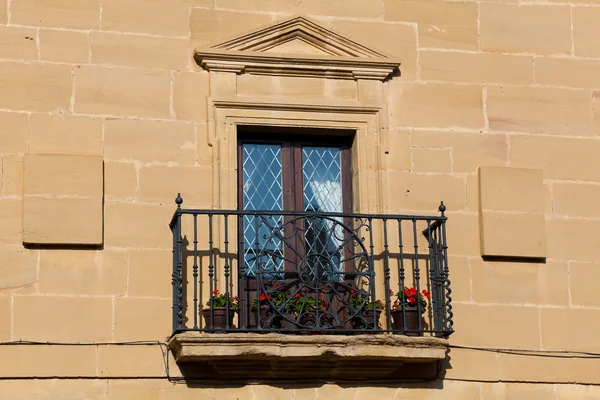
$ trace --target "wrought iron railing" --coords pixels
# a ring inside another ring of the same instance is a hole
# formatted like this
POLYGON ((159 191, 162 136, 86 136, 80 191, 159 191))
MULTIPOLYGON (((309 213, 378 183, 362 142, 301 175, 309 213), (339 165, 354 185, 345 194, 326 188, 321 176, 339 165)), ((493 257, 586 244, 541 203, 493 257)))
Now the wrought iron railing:
POLYGON ((170 224, 173 235, 173 331, 242 332, 318 333, 322 334, 393 333, 417 336, 428 335, 446 337, 453 332, 451 297, 447 251, 445 205, 440 205, 441 216, 390 215, 268 211, 200 210, 180 208, 184 200, 178 195, 176 210, 170 224))

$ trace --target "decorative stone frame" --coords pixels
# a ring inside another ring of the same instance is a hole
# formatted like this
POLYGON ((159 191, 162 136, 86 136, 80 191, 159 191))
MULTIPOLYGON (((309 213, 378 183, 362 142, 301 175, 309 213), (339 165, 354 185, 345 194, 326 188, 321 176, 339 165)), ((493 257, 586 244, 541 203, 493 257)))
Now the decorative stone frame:
MULTIPOLYGON (((400 65, 382 53, 320 26, 304 17, 293 17, 287 20, 197 51, 195 57, 197 63, 209 72, 210 95, 207 101, 207 145, 212 147, 213 163, 212 181, 213 189, 212 207, 216 209, 236 209, 238 205, 238 127, 245 126, 355 131, 352 148, 353 184, 353 211, 360 213, 382 213, 386 208, 383 186, 385 169, 384 155, 388 152, 388 131, 387 80, 400 65), (316 80, 355 81, 345 87, 352 95, 342 96, 307 91, 295 97, 278 87, 273 90, 259 86, 265 83, 255 75, 267 75, 269 84, 285 81, 301 91, 316 80), (242 74, 249 80, 254 79, 265 95, 259 99, 251 92, 240 90, 238 76, 242 74)), ((420 338, 397 335, 371 335, 347 337, 324 335, 318 338, 273 334, 209 334, 197 332, 175 334, 168 342, 178 363, 213 367, 205 373, 219 377, 221 368, 230 377, 234 368, 243 378, 251 377, 256 371, 268 368, 273 378, 308 376, 337 378, 356 374, 360 377, 382 377, 398 371, 402 363, 428 363, 445 358, 448 341, 438 338, 420 338), (306 368, 307 363, 313 364, 316 360, 322 369, 306 368)))

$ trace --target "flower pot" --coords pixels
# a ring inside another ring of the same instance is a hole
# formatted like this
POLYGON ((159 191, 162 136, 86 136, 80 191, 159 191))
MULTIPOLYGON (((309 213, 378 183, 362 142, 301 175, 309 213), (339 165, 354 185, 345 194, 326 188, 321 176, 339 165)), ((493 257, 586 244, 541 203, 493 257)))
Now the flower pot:
MULTIPOLYGON (((224 307, 213 307, 213 329, 226 329, 227 321, 229 322, 229 328, 233 328, 234 311, 229 310, 229 315, 227 315, 227 309, 224 307)), ((205 329, 211 329, 210 323, 211 317, 211 308, 206 308, 201 310, 205 321, 205 329)))
MULTIPOLYGON (((421 321, 421 330, 425 326, 425 322, 421 316, 420 316, 416 307, 408 307, 405 309, 406 321, 406 327, 404 324, 403 309, 395 309, 391 311, 392 319, 392 325, 394 330, 402 331, 403 330, 412 330, 416 331, 419 330, 419 321, 421 321)), ((423 336, 422 332, 406 332, 405 335, 410 336, 423 336)))
POLYGON ((365 330, 370 331, 377 330, 379 326, 379 322, 382 310, 376 309, 377 310, 369 309, 361 311, 361 317, 354 317, 351 321, 351 325, 353 329, 358 330, 365 330), (374 321, 376 327, 374 329, 374 321))
POLYGON ((270 307, 266 306, 260 306, 260 325, 259 323, 259 312, 257 309, 251 310, 251 317, 249 323, 249 328, 257 328, 260 326, 260 328, 272 328, 273 323, 275 318, 271 319, 272 311, 270 307))

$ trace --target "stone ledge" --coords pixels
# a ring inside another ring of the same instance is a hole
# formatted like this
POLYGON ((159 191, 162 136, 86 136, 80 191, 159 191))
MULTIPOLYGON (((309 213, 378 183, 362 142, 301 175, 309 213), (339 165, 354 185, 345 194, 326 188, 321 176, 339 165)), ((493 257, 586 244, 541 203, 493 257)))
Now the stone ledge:
POLYGON ((429 364, 445 358, 448 347, 448 340, 430 337, 411 337, 400 335, 381 334, 377 335, 300 335, 237 333, 223 334, 215 334, 196 332, 185 332, 174 335, 168 343, 184 375, 194 375, 233 378, 342 378, 346 379, 383 378, 390 376, 397 376, 398 372, 408 367, 412 370, 428 370, 414 364, 429 364))

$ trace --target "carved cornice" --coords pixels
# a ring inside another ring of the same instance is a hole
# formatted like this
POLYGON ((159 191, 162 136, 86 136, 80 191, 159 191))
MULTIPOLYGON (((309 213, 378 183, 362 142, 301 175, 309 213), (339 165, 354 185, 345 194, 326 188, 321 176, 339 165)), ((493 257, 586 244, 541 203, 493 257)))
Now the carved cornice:
POLYGON ((207 47, 197 49, 195 56, 198 64, 209 71, 215 71, 286 76, 300 76, 345 79, 367 79, 384 80, 397 69, 400 63, 375 50, 325 28, 302 16, 298 16, 277 24, 207 47), (278 47, 296 41, 300 42, 311 54, 296 54, 292 52, 278 52, 278 47))

